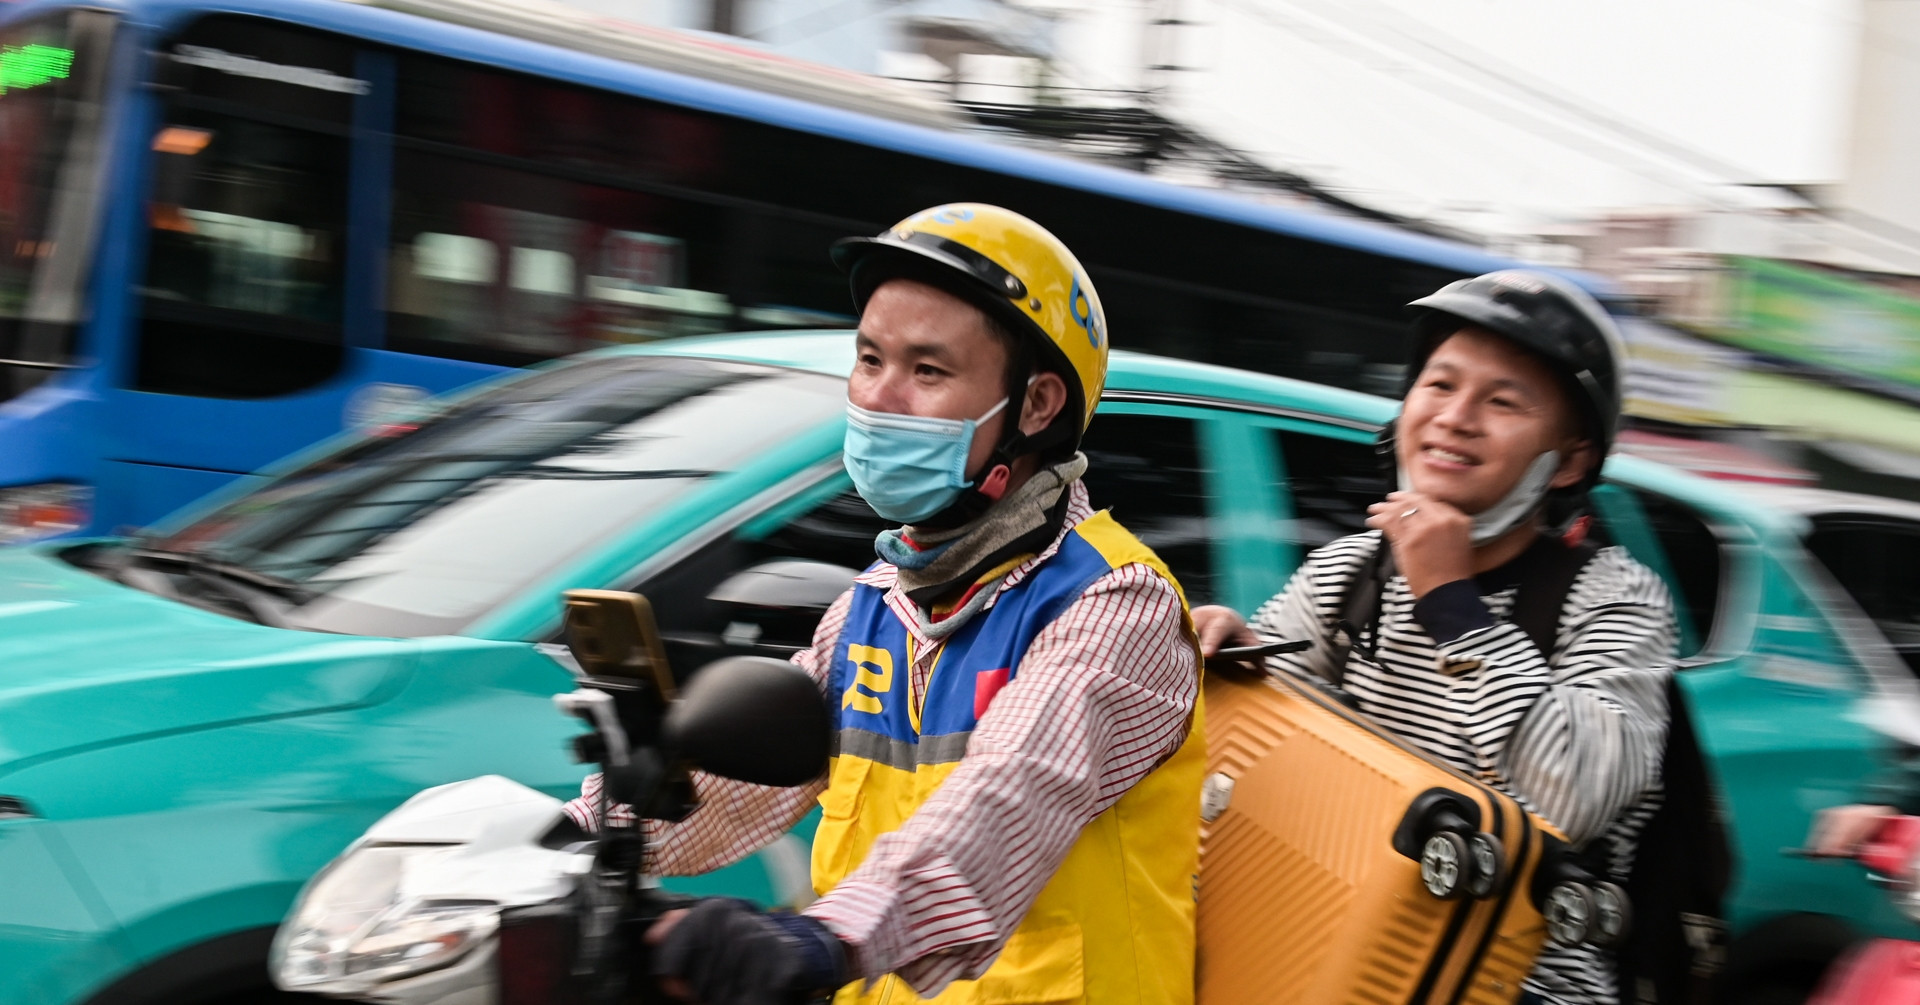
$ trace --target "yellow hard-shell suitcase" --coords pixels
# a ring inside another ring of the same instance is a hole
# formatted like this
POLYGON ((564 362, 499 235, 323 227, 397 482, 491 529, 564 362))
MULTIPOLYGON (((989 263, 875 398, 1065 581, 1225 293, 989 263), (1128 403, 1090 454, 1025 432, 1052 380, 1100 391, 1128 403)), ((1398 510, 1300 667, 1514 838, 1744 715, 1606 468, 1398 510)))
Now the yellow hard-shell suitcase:
POLYGON ((1624 935, 1626 905, 1619 889, 1577 872, 1558 833, 1505 794, 1433 760, 1312 684, 1281 676, 1247 680, 1209 673, 1205 688, 1210 772, 1205 789, 1198 897, 1198 1005, 1460 1003, 1510 1005, 1550 933, 1538 902, 1554 920, 1554 935, 1567 941, 1624 935))

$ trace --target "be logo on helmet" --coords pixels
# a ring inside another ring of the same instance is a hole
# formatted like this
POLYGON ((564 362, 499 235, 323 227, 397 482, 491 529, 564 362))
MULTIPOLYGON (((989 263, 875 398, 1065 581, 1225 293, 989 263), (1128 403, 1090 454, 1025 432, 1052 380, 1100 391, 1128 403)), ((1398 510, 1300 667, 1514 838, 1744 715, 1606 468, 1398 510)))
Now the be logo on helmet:
POLYGON ((1074 322, 1086 332, 1090 346, 1096 349, 1102 348, 1105 342, 1104 319, 1094 309, 1091 301, 1084 292, 1082 279, 1079 273, 1074 272, 1069 300, 1070 304, 1070 312, 1074 322))

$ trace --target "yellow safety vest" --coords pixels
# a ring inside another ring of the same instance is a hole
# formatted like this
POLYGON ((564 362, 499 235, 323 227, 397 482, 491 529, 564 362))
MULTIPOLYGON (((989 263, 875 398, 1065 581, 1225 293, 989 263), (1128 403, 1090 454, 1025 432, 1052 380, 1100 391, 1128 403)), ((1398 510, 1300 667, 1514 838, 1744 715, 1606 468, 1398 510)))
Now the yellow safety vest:
MULTIPOLYGON (((837 640, 828 694, 838 696, 836 747, 813 848, 813 884, 822 894, 855 870, 879 836, 901 827, 959 765, 972 729, 998 689, 1017 676, 1020 659, 1036 634, 1057 617, 1094 581, 1126 563, 1144 564, 1175 582, 1155 554, 1102 511, 1067 532, 1058 551, 942 644, 922 703, 912 701, 910 635, 876 588, 857 584, 845 628, 837 640)), ((1088 825, 991 966, 978 980, 955 981, 932 1000, 943 1005, 1094 1003, 1098 1005, 1187 1005, 1194 999, 1194 883, 1198 851, 1198 806, 1205 758, 1200 709, 1196 707, 1191 731, 1182 747, 1088 825)), ((860 981, 841 990, 835 1003, 909 1004, 918 1000, 913 990, 891 974, 865 988, 860 981)), ((1184 630, 1193 637, 1182 596, 1184 630)))

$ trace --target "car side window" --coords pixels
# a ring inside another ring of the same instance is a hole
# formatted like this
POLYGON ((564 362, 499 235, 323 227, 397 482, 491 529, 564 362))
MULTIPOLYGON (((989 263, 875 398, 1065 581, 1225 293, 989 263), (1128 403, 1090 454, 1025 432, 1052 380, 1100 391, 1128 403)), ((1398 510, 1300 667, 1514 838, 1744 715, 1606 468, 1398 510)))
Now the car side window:
POLYGON ((1595 534, 1603 540, 1625 547, 1634 557, 1660 575, 1669 587, 1680 635, 1679 655, 1692 656, 1701 651, 1710 639, 1718 611, 1724 560, 1719 540, 1705 521, 1683 504, 1658 494, 1615 484, 1597 486, 1592 494, 1600 524, 1595 534))
MULTIPOLYGON (((876 515, 840 475, 796 494, 628 588, 648 596, 676 667, 683 671, 724 655, 753 651, 770 654, 807 645, 824 606, 781 609, 729 600, 723 587, 740 574, 786 560, 803 560, 841 569, 848 578, 874 561, 874 537, 895 525, 876 515)), ((1086 483, 1094 507, 1112 509, 1116 518, 1167 562, 1192 604, 1205 603, 1212 594, 1212 568, 1205 477, 1195 419, 1144 415, 1105 415, 1095 422, 1083 447, 1091 458, 1086 483)))
POLYGON ((1385 468, 1376 455, 1373 445, 1289 430, 1272 431, 1282 459, 1294 515, 1284 531, 1288 540, 1304 555, 1339 538, 1366 530, 1367 506, 1382 499, 1391 488, 1385 468))
POLYGON ((1090 462, 1084 479, 1093 507, 1111 509, 1114 518, 1155 552, 1173 573, 1191 606, 1212 602, 1215 592, 1211 534, 1206 491, 1206 473, 1196 420, 1184 416, 1102 413, 1090 426, 1082 446, 1090 462))
POLYGON ((1888 641, 1913 670, 1920 673, 1920 526, 1894 521, 1851 518, 1846 515, 1816 516, 1813 530, 1806 541, 1809 549, 1876 625, 1888 641))
POLYGON ((753 517, 639 583, 625 586, 648 597, 668 646, 670 660, 680 674, 720 656, 746 653, 777 656, 809 645, 822 612, 858 572, 874 562, 874 537, 895 525, 882 519, 853 491, 844 475, 836 475, 753 517), (757 586, 777 596, 743 597, 741 573, 769 571, 757 586))

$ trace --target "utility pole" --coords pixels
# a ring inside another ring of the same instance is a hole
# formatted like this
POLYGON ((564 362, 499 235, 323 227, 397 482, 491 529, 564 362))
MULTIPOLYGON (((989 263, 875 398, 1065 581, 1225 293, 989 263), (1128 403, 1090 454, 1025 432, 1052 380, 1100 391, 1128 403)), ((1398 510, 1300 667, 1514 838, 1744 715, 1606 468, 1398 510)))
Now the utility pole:
POLYGON ((1146 22, 1142 34, 1142 51, 1144 96, 1143 105, 1152 108, 1162 104, 1171 88, 1173 74, 1190 68, 1179 63, 1177 47, 1179 29, 1193 24, 1180 16, 1180 0, 1147 0, 1145 7, 1146 22))
POLYGON ((738 0, 712 0, 711 4, 709 29, 717 34, 738 35, 738 0))

